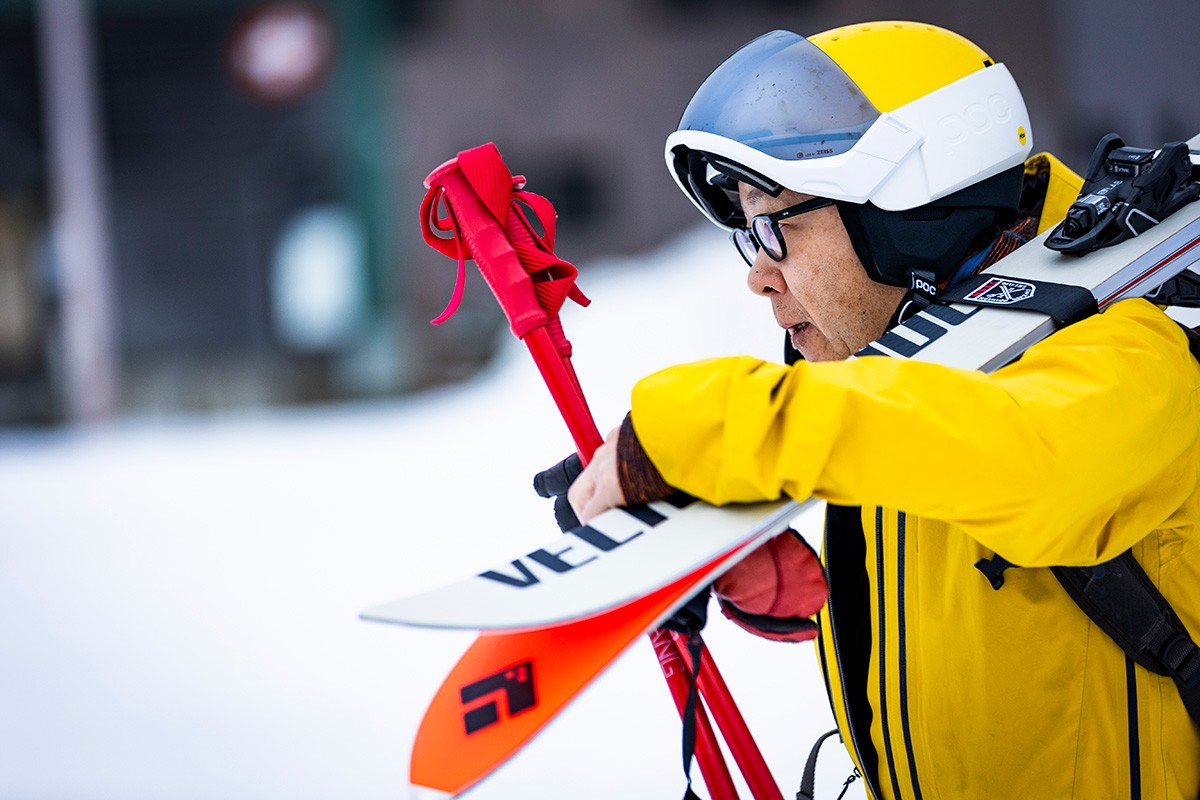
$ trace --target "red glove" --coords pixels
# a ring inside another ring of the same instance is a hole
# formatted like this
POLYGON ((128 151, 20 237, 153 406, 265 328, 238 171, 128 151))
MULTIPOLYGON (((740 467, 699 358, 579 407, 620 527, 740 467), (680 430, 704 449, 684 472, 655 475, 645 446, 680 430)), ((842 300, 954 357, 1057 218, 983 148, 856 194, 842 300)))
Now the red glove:
POLYGON ((823 570, 816 553, 798 533, 789 529, 757 549, 718 579, 714 587, 722 612, 737 625, 758 636, 777 641, 805 641, 817 637, 817 625, 812 619, 825 604, 828 593, 823 570))

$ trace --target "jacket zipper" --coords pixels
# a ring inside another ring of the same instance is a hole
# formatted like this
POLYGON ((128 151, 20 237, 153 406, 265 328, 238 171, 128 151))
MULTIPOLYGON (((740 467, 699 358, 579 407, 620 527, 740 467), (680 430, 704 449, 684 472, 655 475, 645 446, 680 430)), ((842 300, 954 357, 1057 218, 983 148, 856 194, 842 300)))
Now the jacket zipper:
POLYGON ((1130 781, 1130 800, 1140 800, 1142 795, 1141 788, 1139 732, 1136 675, 1136 667, 1134 662, 1127 654, 1125 658, 1127 686, 1128 730, 1130 781))
MULTIPOLYGON (((834 656, 838 666, 839 674, 839 682, 842 698, 842 705, 845 710, 851 747, 853 748, 856 764, 864 764, 857 731, 855 716, 849 702, 847 703, 845 679, 846 673, 843 657, 844 651, 840 644, 838 633, 839 628, 835 619, 835 606, 834 602, 828 602, 828 611, 833 642, 834 656)), ((883 796, 876 785, 877 775, 872 775, 870 770, 863 769, 863 779, 866 784, 870 796, 882 800, 883 796)), ((831 582, 831 571, 827 564, 826 571, 826 578, 827 584, 831 582)), ((828 541, 824 549, 829 552, 828 541)), ((828 535, 828 526, 826 526, 826 538, 828 535)))
POLYGON ((877 625, 879 692, 879 710, 887 771, 890 775, 894 798, 903 798, 899 784, 899 778, 895 765, 889 721, 889 711, 887 699, 887 676, 888 672, 887 645, 886 589, 884 575, 884 551, 883 508, 877 506, 875 516, 875 526, 876 568, 875 581, 878 610, 877 625))
POLYGON ((909 767, 911 784, 914 798, 921 800, 922 794, 917 773, 908 706, 907 672, 906 589, 906 548, 907 518, 904 512, 898 512, 897 523, 898 560, 897 567, 898 582, 897 603, 898 628, 899 642, 898 647, 900 690, 900 707, 902 730, 909 767))

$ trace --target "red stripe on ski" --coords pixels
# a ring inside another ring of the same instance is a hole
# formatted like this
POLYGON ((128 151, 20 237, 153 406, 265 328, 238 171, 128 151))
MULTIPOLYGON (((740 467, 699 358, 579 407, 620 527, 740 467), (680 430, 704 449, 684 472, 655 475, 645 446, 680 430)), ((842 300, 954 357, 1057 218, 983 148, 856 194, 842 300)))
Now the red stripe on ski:
POLYGON ((1131 279, 1106 297, 1098 301, 1100 306, 1106 306, 1139 283, 1145 280, 1193 248, 1200 244, 1200 236, 1197 236, 1151 266, 1135 277, 1131 279))

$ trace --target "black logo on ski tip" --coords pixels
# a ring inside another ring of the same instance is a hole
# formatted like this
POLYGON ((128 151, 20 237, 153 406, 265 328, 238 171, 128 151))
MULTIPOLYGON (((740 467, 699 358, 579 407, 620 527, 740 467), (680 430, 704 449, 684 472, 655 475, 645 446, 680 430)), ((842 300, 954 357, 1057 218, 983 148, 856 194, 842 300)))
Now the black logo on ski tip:
POLYGON ((461 701, 464 706, 489 696, 493 696, 491 700, 468 709, 463 716, 466 734, 471 735, 500 722, 500 715, 496 693, 503 692, 505 698, 506 716, 512 717, 537 705, 532 661, 528 660, 515 664, 460 689, 461 701))
POLYGON ((1010 305, 1022 302, 1034 296, 1036 288, 1033 284, 1022 281, 1004 278, 994 278, 983 283, 978 287, 964 296, 966 300, 994 305, 1010 305))
MULTIPOLYGON (((510 562, 513 572, 498 569, 488 570, 479 574, 481 578, 519 589, 526 589, 540 584, 543 576, 566 573, 583 566, 643 535, 646 531, 671 518, 646 505, 637 505, 618 509, 643 527, 620 538, 589 525, 583 525, 565 533, 564 544, 553 551, 538 549, 510 562)), ((680 493, 665 500, 664 510, 683 509, 695 502, 695 498, 680 493)))

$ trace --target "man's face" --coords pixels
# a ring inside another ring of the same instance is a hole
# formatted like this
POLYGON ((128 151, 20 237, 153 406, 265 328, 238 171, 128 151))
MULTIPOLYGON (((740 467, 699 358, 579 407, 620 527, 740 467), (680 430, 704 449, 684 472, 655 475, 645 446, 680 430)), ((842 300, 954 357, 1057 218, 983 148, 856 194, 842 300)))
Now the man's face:
MULTIPOLYGON (((770 299, 777 323, 788 332, 793 345, 808 361, 844 360, 881 335, 906 290, 872 282, 859 261, 835 206, 829 206, 778 222, 786 243, 785 259, 777 263, 760 249, 747 279, 750 290, 770 299)), ((810 198, 785 189, 777 199, 740 183, 741 203, 747 219, 794 205, 810 198)))

